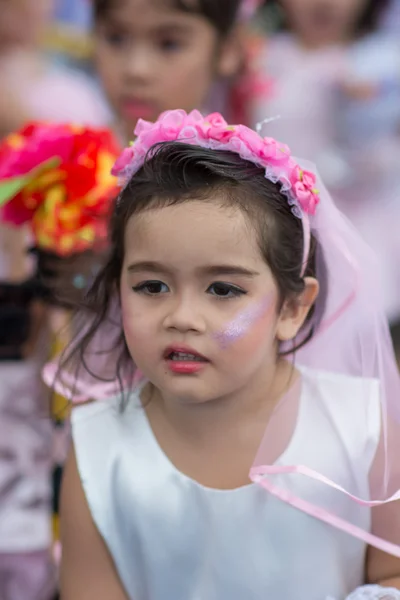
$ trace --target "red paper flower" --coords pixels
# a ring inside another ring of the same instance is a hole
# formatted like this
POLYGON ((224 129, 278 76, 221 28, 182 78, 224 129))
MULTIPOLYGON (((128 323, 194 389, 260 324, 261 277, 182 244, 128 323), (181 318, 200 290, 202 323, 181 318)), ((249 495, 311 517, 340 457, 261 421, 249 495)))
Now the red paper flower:
POLYGON ((91 248, 105 239, 110 206, 118 191, 115 178, 111 174, 111 169, 120 151, 119 145, 109 130, 95 130, 66 124, 50 125, 33 122, 17 133, 9 136, 0 144, 0 180, 4 181, 31 174, 23 188, 1 208, 1 218, 4 222, 19 226, 30 221, 38 247, 63 256, 91 248))

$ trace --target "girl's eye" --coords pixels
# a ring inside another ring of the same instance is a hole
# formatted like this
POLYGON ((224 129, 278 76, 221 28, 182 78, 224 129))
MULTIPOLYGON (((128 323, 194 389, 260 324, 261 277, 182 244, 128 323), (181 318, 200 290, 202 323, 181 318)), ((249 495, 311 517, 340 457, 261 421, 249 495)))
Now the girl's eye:
POLYGON ((234 285, 222 282, 215 282, 208 288, 207 292, 222 299, 238 297, 247 293, 242 289, 234 285))
POLYGON ((144 294, 150 296, 155 296, 166 293, 170 290, 167 285, 160 281, 147 281, 133 287, 133 291, 137 293, 144 294))
POLYGON ((160 40, 159 44, 162 51, 165 52, 175 52, 181 50, 182 46, 183 46, 182 42, 179 41, 175 39, 170 38, 166 38, 161 40, 160 40))
POLYGON ((128 43, 129 39, 129 36, 124 33, 115 31, 110 31, 105 33, 105 38, 108 44, 116 48, 121 47, 128 43))

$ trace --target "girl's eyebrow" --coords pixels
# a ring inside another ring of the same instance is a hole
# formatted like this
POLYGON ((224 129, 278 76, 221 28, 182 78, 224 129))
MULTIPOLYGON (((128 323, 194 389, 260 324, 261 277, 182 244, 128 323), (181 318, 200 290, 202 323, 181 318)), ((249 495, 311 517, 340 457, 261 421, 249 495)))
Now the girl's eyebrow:
MULTIPOLYGON (((181 22, 169 18, 167 19, 161 19, 153 24, 153 31, 159 35, 175 34, 178 35, 191 35, 192 31, 191 23, 181 22)), ((123 18, 123 16, 117 13, 110 13, 106 24, 102 24, 104 29, 120 29, 130 31, 131 28, 123 18)))
POLYGON ((184 23, 180 23, 172 21, 170 22, 166 22, 155 24, 154 29, 158 34, 183 35, 189 36, 192 32, 192 27, 184 23))
POLYGON ((215 275, 238 275, 248 277, 255 277, 261 274, 256 271, 237 265, 220 264, 222 265, 213 265, 202 267, 200 270, 206 274, 215 275))
MULTIPOLYGON (((235 275, 253 278, 261 274, 259 272, 237 265, 220 264, 222 265, 212 265, 200 267, 197 271, 201 274, 208 275, 235 275)), ((172 273, 172 269, 169 268, 161 263, 154 261, 141 261, 129 265, 127 269, 130 273, 146 272, 159 273, 172 273)))
POLYGON ((171 271, 166 266, 154 261, 143 261, 130 264, 127 269, 130 273, 146 272, 163 273, 168 273, 171 271))
POLYGON ((124 22, 122 18, 118 16, 112 15, 110 15, 106 23, 100 23, 97 27, 101 30, 109 31, 110 30, 122 30, 127 32, 129 31, 129 27, 126 22, 124 22))

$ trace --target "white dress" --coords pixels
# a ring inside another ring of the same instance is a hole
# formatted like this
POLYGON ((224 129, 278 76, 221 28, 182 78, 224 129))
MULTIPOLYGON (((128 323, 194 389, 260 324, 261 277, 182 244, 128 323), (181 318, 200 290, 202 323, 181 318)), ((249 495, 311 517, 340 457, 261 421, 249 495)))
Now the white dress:
MULTIPOLYGON (((360 541, 300 512, 272 496, 255 483, 228 492, 206 488, 178 471, 159 447, 137 396, 133 396, 125 412, 119 412, 119 399, 77 407, 73 412, 73 434, 79 472, 93 519, 110 552, 129 598, 133 600, 257 600, 325 600, 328 596, 340 600, 363 583, 366 545, 360 541)), ((334 478, 353 493, 368 497, 368 474, 380 435, 379 400, 373 385, 368 400, 365 396, 365 380, 303 369, 303 385, 297 426, 291 441, 278 462, 284 464, 306 464, 334 478), (321 442, 320 453, 306 443, 315 434, 321 442), (336 424, 333 428, 327 425, 327 413, 336 424), (354 432, 349 423, 357 424, 354 432)), ((370 510, 359 506, 343 495, 324 487, 324 505, 363 529, 370 530, 370 510)), ((316 487, 301 478, 295 480, 296 491, 308 500, 315 500, 316 487)))

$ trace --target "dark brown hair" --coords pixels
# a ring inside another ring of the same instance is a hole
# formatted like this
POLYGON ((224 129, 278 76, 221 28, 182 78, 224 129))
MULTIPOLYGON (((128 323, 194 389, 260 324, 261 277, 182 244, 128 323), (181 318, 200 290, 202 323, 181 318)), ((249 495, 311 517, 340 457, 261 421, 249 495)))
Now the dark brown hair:
MULTIPOLYGON (((169 3, 172 7, 184 12, 200 15, 209 21, 215 28, 221 36, 225 36, 229 34, 233 28, 237 20, 241 0, 163 0, 169 3)), ((93 0, 94 20, 97 22, 107 19, 110 12, 122 4, 126 0, 93 0)))
POLYGON ((389 7, 389 0, 369 0, 366 6, 364 11, 361 16, 355 33, 358 34, 363 34, 374 31, 377 28, 384 13, 389 7))
MULTIPOLYGON (((70 361, 80 369, 84 368, 91 376, 101 380, 102 376, 94 374, 85 358, 95 349, 98 331, 110 325, 110 314, 118 320, 114 329, 117 333, 106 352, 110 357, 112 368, 111 380, 125 381, 133 376, 135 368, 126 345, 120 319, 119 286, 125 250, 125 231, 129 219, 147 209, 164 207, 197 199, 206 202, 218 202, 224 206, 240 207, 256 232, 261 253, 271 270, 277 285, 280 297, 280 306, 286 301, 294 300, 304 289, 305 284, 302 269, 304 239, 301 220, 294 215, 286 197, 281 191, 281 185, 273 183, 265 178, 264 170, 234 153, 213 150, 176 142, 165 142, 155 146, 139 172, 133 176, 122 192, 115 206, 110 225, 110 251, 107 260, 95 279, 86 296, 85 309, 82 313, 85 325, 85 331, 66 353, 63 367, 70 368, 70 361)), ((295 346, 288 349, 290 354, 303 345, 312 337, 316 317, 312 310, 295 346)), ((305 275, 314 277, 319 246, 313 237, 309 261, 305 275)))
MULTIPOLYGON (((355 26, 353 34, 355 38, 372 32, 376 30, 384 13, 389 6, 389 0, 368 0, 355 26)), ((269 0, 265 3, 271 8, 280 10, 280 0, 269 0)), ((287 29, 287 24, 284 15, 280 24, 280 29, 287 29)))

